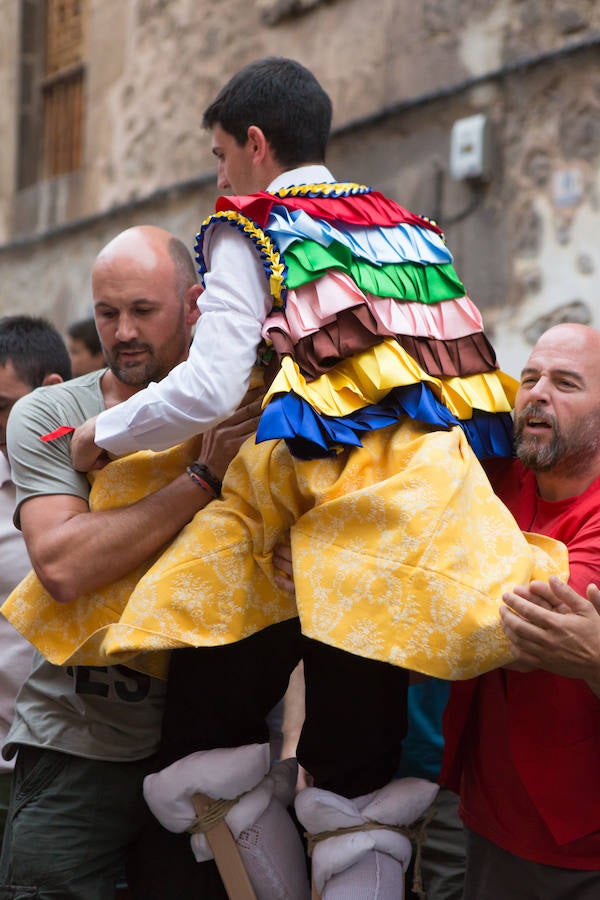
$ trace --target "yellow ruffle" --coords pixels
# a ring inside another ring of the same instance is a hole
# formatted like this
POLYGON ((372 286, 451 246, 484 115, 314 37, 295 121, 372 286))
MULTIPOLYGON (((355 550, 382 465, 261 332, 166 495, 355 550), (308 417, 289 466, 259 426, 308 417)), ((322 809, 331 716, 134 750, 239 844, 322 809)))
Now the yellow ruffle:
POLYGON ((393 339, 386 339, 381 343, 361 353, 340 362, 334 369, 308 384, 294 361, 289 355, 282 358, 281 367, 265 397, 263 406, 275 395, 292 391, 304 399, 321 414, 332 416, 346 416, 366 406, 378 403, 394 388, 427 381, 438 398, 458 419, 471 419, 473 408, 491 413, 510 412, 514 404, 518 382, 499 370, 465 377, 452 377, 440 379, 430 375, 393 339))
MULTIPOLYGON (((499 624, 498 610, 503 592, 532 578, 547 579, 550 573, 568 576, 565 547, 546 538, 529 544, 495 494, 460 429, 433 431, 407 419, 402 424, 366 434, 363 447, 327 460, 298 461, 289 454, 283 442, 246 443, 230 467, 221 500, 211 503, 185 528, 138 583, 121 612, 112 587, 98 593, 97 609, 85 597, 64 607, 54 603, 38 605, 39 598, 26 584, 10 596, 8 618, 50 658, 63 663, 140 665, 140 653, 176 647, 216 645, 235 642, 263 628, 298 614, 306 635, 356 654, 400 665, 443 678, 467 678, 509 661, 509 649, 499 624), (290 528, 296 576, 297 602, 274 586, 271 550, 290 528)), ((139 467, 143 453, 119 461, 121 474, 96 492, 97 497, 145 490, 139 467)))

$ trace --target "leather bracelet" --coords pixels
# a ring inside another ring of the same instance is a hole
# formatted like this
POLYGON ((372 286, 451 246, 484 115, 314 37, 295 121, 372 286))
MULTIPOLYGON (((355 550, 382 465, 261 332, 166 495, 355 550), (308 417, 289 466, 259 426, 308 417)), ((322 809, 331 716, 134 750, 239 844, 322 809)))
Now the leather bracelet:
POLYGON ((221 497, 222 482, 215 476, 205 464, 194 462, 188 466, 186 470, 188 474, 196 484, 217 498, 221 497))

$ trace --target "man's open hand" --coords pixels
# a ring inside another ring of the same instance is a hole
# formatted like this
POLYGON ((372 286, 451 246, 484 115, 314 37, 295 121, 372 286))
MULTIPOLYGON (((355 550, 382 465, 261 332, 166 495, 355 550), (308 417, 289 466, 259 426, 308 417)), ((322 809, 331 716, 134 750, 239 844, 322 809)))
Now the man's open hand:
POLYGON ((500 611, 501 622, 517 664, 545 670, 562 676, 585 679, 596 694, 600 689, 600 590, 594 585, 588 585, 587 597, 583 597, 559 579, 553 576, 546 582, 532 582, 528 588, 519 587, 503 596, 504 605, 500 611))

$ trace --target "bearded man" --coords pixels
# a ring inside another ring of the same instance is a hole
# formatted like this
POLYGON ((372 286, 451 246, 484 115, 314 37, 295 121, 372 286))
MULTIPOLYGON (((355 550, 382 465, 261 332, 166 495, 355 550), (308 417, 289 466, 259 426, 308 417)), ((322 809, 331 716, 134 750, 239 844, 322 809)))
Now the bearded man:
POLYGON ((570 577, 568 586, 551 577, 549 585, 538 582, 505 595, 501 617, 516 663, 508 669, 498 669, 473 680, 453 685, 445 719, 446 753, 441 779, 461 795, 460 813, 467 828, 468 857, 464 900, 538 900, 590 900, 600 896, 600 593, 593 583, 600 584, 600 332, 586 326, 565 323, 548 330, 537 342, 523 370, 515 405, 515 447, 518 459, 490 472, 494 487, 524 530, 544 534, 565 542, 569 551, 570 577))

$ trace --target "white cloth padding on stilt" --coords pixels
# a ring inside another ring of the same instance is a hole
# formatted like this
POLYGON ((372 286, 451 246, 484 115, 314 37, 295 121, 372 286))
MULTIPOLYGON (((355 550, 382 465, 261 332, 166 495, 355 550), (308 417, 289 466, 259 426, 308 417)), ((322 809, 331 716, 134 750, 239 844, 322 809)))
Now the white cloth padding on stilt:
MULTIPOLYGON (((399 827, 408 826, 421 817, 434 800, 439 788, 437 784, 419 778, 406 778, 396 780, 374 792, 351 800, 328 791, 315 788, 307 788, 299 793, 295 802, 297 817, 311 835, 359 826, 372 822, 399 827)), ((314 847, 312 859, 313 880, 320 895, 329 879, 359 862, 364 855, 374 850, 386 853, 400 862, 405 871, 411 856, 410 840, 399 833, 382 829, 372 829, 345 834, 333 835, 321 841, 314 847)))
MULTIPOLYGON (((214 799, 234 799, 242 794, 241 800, 227 813, 226 821, 235 837, 245 828, 259 817, 268 804, 274 791, 275 784, 260 785, 269 770, 270 758, 270 744, 256 744, 235 748, 225 748, 207 751, 197 751, 177 761, 159 772, 148 775, 144 780, 143 794, 150 810, 167 830, 178 833, 183 832, 192 826, 196 818, 192 798, 195 793, 203 793, 214 799)), ((198 861, 204 861, 213 857, 203 834, 193 834, 191 841, 192 849, 198 861)))

